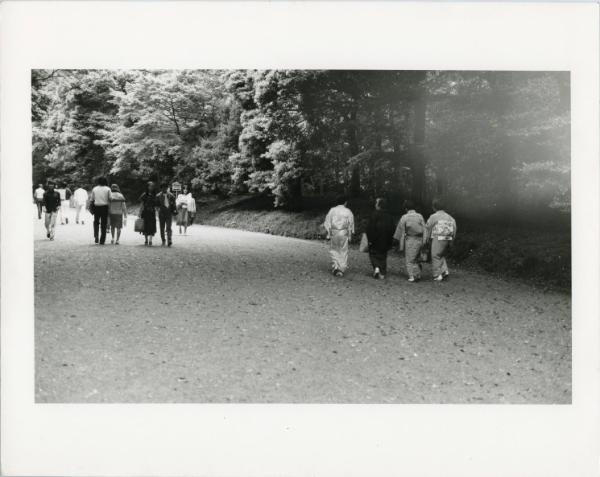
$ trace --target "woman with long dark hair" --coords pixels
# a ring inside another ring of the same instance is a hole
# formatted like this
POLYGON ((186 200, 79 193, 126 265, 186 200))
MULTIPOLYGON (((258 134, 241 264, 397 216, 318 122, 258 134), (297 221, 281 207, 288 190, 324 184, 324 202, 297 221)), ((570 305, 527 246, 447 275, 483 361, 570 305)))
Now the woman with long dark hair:
POLYGON ((382 198, 377 198, 375 205, 375 210, 370 219, 366 228, 366 232, 369 248, 369 256, 373 269, 373 278, 384 279, 387 272, 387 256, 388 252, 392 246, 393 241, 394 225, 392 217, 386 210, 386 201, 382 198))
POLYGON ((156 212, 157 202, 154 182, 149 181, 146 186, 146 190, 140 197, 141 206, 140 207, 139 217, 143 219, 144 223, 144 229, 143 234, 145 238, 145 245, 152 246, 152 239, 155 234, 157 229, 156 224, 156 212))

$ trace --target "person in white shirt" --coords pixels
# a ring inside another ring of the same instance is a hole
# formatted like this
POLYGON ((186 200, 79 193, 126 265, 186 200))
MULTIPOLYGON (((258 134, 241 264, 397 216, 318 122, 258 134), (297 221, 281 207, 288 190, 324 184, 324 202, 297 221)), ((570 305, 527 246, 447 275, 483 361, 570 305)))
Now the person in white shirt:
POLYGON ((177 224, 179 228, 179 233, 181 236, 183 226, 184 230, 184 235, 188 234, 187 233, 187 228, 190 223, 190 214, 196 212, 195 205, 195 201, 192 196, 192 195, 188 190, 187 186, 183 186, 182 192, 178 194, 176 199, 177 213, 177 224))
POLYGON ((111 191, 107 184, 109 183, 105 177, 101 177, 97 181, 97 185, 92 190, 90 200, 91 211, 94 216, 93 226, 95 243, 102 245, 104 245, 106 238, 109 207, 111 196, 111 191))
POLYGON ((89 197, 88 191, 81 186, 76 189, 73 195, 76 212, 76 222, 78 225, 81 217, 81 224, 84 224, 84 221, 82 213, 85 213, 85 210, 89 197))
POLYGON ((66 216, 66 211, 68 208, 68 202, 66 198, 66 189, 63 185, 59 186, 61 187, 54 190, 60 195, 61 206, 58 210, 58 215, 57 219, 59 220, 61 225, 65 225, 65 217, 68 225, 68 218, 64 216, 66 216))
POLYGON ((43 184, 38 184, 38 186, 36 190, 35 188, 34 195, 34 203, 36 204, 38 213, 38 219, 41 220, 43 208, 43 200, 45 191, 42 185, 43 184))

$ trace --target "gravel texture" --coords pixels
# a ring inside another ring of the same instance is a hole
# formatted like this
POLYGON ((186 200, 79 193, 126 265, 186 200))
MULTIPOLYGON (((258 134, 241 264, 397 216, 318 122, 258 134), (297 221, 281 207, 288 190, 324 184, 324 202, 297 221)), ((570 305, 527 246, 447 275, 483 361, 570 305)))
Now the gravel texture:
POLYGON ((194 225, 181 237, 174 226, 174 247, 161 247, 158 234, 153 248, 143 246, 143 237, 134 233, 131 219, 119 245, 94 245, 90 218, 84 225, 58 225, 55 242, 46 239, 42 221, 35 220, 35 300, 36 402, 393 403, 571 403, 571 297, 567 294, 550 292, 464 270, 453 270, 449 282, 433 283, 427 266, 424 282, 407 284, 402 259, 392 252, 385 281, 371 279, 368 255, 351 250, 351 268, 344 278, 334 278, 329 272, 327 244, 229 229, 194 225))

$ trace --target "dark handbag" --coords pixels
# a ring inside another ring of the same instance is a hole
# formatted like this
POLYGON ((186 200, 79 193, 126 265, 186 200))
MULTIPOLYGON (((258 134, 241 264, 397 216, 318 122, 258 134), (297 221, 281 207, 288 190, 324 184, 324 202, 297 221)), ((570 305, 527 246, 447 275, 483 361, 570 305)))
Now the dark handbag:
POLYGON ((429 243, 425 243, 421 249, 419 258, 421 263, 430 263, 431 261, 431 248, 429 243))
POLYGON ((144 221, 142 218, 138 218, 135 220, 134 227, 134 231, 137 232, 143 233, 144 231, 144 221))
POLYGON ((89 203, 88 209, 91 214, 94 215, 95 213, 95 207, 94 200, 90 200, 89 203))

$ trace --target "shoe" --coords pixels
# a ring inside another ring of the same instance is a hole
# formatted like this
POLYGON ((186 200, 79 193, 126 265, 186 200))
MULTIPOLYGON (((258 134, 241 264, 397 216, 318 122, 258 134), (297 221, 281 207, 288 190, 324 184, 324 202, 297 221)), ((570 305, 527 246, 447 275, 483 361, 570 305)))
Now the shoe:
POLYGON ((373 275, 376 279, 380 273, 380 269, 377 267, 374 268, 374 269, 373 275))
POLYGON ((119 245, 119 241, 117 241, 116 240, 115 245, 119 245))
POLYGON ((166 244, 167 243, 163 240, 161 244, 161 245, 163 248, 166 244))
POLYGON ((167 243, 168 247, 170 247, 172 246, 172 241, 168 241, 168 245, 167 243))
POLYGON ((412 282, 411 283, 416 281, 414 277, 409 277, 408 280, 408 282, 412 282))
POLYGON ((67 217, 65 220, 66 224, 70 223, 69 222, 67 217))
POLYGON ((97 245, 99 243, 99 239, 96 237, 94 240, 94 241, 97 245))
POLYGON ((437 276, 432 279, 435 281, 443 281, 443 276, 441 275, 437 276))
POLYGON ((54 240, 54 236, 51 236, 50 239, 52 242, 54 240))
POLYGON ((111 239, 111 244, 114 244, 114 239, 111 239))
POLYGON ((82 219, 81 224, 84 225, 84 221, 82 219))
POLYGON ((47 235, 47 238, 50 238, 51 234, 50 236, 50 233, 47 233, 46 237, 47 235))
POLYGON ((445 280, 449 278, 449 272, 447 271, 442 273, 442 279, 445 280))
POLYGON ((76 220, 76 224, 79 224, 79 220, 76 220))

